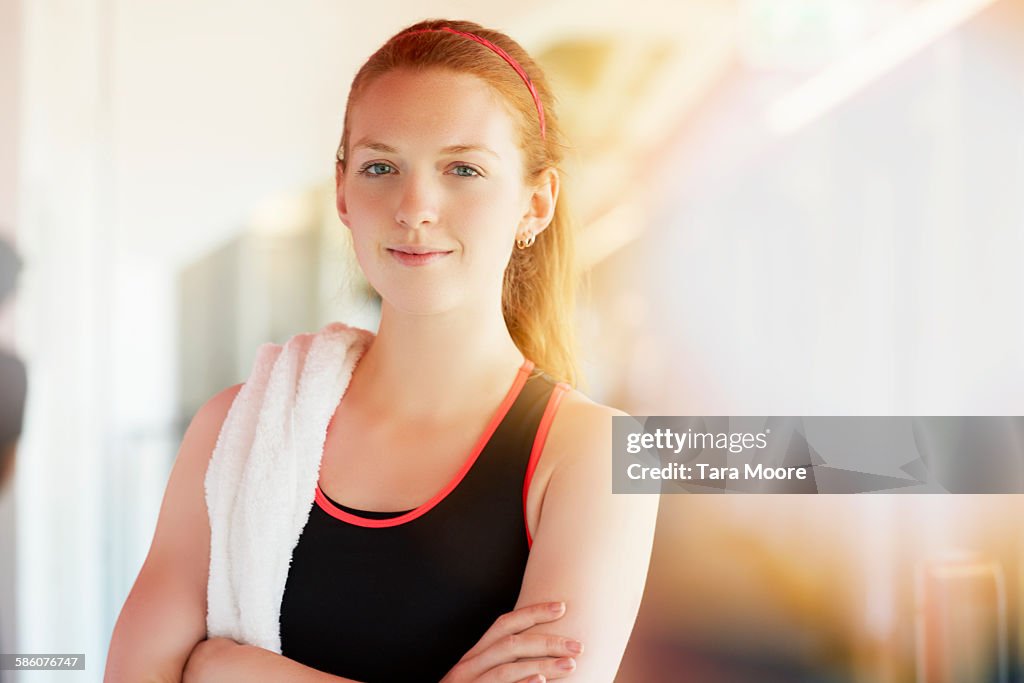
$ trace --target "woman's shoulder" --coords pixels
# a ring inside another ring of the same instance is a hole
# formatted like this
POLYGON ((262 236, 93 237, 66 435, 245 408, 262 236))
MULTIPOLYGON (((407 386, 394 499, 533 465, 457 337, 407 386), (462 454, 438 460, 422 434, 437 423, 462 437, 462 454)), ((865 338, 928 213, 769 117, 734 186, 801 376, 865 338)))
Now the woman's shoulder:
POLYGON ((221 416, 225 415, 234 401, 237 395, 244 385, 244 383, 237 383, 221 390, 209 398, 199 411, 209 416, 221 416))
POLYGON ((596 421, 603 421, 615 416, 627 416, 625 412, 612 406, 607 405, 593 399, 577 388, 567 387, 561 403, 560 412, 565 411, 567 415, 571 416, 571 421, 584 423, 596 421))
POLYGON ((596 453, 608 453, 610 458, 613 418, 628 416, 625 412, 614 407, 596 401, 577 388, 567 387, 550 426, 545 447, 545 457, 550 457, 549 464, 556 468, 559 463, 579 457, 593 458, 596 453))
POLYGON ((216 441, 228 413, 244 383, 239 383, 220 390, 206 401, 195 413, 188 428, 194 441, 203 444, 202 448, 195 449, 197 459, 201 454, 207 458, 212 455, 212 446, 216 441))
POLYGON ((354 364, 371 343, 375 335, 372 331, 335 321, 326 324, 316 331, 292 333, 284 342, 266 341, 256 348, 249 373, 242 385, 249 384, 257 393, 261 392, 276 368, 302 367, 308 364, 318 368, 327 367, 333 363, 354 364))

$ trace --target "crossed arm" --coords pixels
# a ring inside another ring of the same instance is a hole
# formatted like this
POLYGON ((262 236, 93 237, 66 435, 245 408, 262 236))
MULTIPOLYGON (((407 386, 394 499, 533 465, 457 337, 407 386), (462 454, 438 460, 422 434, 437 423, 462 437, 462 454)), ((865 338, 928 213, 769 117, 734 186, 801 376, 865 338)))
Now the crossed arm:
MULTIPOLYGON (((564 615, 565 605, 560 603, 538 603, 500 616, 483 636, 444 677, 441 683, 536 683, 543 680, 538 674, 546 675, 547 680, 559 679, 571 675, 576 661, 566 656, 580 652, 569 647, 570 640, 556 636, 522 635, 530 627, 559 619, 564 615), (569 662, 569 667, 559 666, 569 662)), ((278 655, 220 638, 204 640, 197 645, 186 667, 184 681, 258 680, 291 681, 346 681, 350 679, 333 676, 309 669, 278 655)))
POLYGON ((285 657, 261 648, 239 644, 229 639, 216 638, 199 642, 192 652, 181 679, 183 683, 205 683, 217 681, 271 681, 283 683, 356 683, 349 679, 331 675, 305 666, 285 657))
MULTIPOLYGON (((546 486, 517 608, 549 601, 564 601, 564 616, 517 631, 526 636, 568 636, 584 642, 584 653, 578 656, 570 679, 584 683, 612 683, 637 616, 653 542, 658 496, 611 495, 611 416, 621 413, 593 403, 573 392, 566 396, 551 427, 543 457, 554 459, 546 486)), ((206 583, 209 560, 209 529, 201 482, 221 424, 239 385, 218 394, 198 412, 186 434, 164 499, 152 548, 118 620, 111 645, 105 682, 145 681, 198 683, 235 680, 316 683, 346 683, 352 680, 320 672, 269 651, 220 638, 205 640, 206 583)))

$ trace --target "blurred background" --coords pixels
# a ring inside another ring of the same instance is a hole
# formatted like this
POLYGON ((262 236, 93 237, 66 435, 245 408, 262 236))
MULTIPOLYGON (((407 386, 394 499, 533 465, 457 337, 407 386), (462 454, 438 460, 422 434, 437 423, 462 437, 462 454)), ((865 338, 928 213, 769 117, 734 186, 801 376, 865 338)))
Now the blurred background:
MULTIPOLYGON (((553 80, 574 150, 567 167, 567 195, 576 209, 589 288, 577 312, 588 394, 636 415, 1022 415, 1024 402, 1024 0, 640 0, 616 4, 575 0, 244 3, 240 1, 0 0, 0 236, 22 260, 15 293, 0 303, 0 347, 27 367, 28 390, 12 473, 0 492, 0 652, 86 652, 87 671, 59 673, 60 681, 100 681, 113 623, 148 549, 166 479, 185 427, 196 409, 215 392, 246 377, 258 346, 338 319, 373 329, 378 305, 356 271, 331 203, 333 161, 349 82, 362 61, 394 31, 425 17, 463 17, 507 31, 537 57, 553 80)), ((695 683, 1021 681, 1024 501, 1017 495, 839 496, 665 495, 645 599, 618 681, 695 683)), ((58 674, 0 672, 1 681, 53 681, 58 674)), ((12 406, 24 396, 16 381, 0 387, 12 406)))

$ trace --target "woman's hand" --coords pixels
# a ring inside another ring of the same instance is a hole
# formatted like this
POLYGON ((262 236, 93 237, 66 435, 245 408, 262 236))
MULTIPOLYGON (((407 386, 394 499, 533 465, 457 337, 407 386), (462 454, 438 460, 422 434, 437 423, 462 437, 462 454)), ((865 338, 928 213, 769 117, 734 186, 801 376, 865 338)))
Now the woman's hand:
POLYGON ((440 683, 542 683, 547 680, 567 677, 575 668, 575 655, 582 653, 583 645, 577 641, 552 635, 519 635, 536 624, 557 620, 565 614, 565 603, 541 603, 520 608, 499 617, 478 642, 451 670, 440 683))

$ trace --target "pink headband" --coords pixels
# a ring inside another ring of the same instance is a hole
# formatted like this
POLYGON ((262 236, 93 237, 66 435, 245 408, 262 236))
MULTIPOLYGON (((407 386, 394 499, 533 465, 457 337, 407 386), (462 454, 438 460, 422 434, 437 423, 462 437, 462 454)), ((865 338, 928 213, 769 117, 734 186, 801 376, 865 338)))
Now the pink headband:
POLYGON ((533 99, 539 118, 541 138, 546 138, 546 128, 544 110, 539 96, 533 83, 521 65, 503 49, 492 42, 477 35, 459 30, 446 26, 435 28, 420 29, 404 33, 397 37, 401 37, 424 33, 443 31, 462 36, 470 39, 490 49, 507 62, 519 75, 528 89, 533 99))

